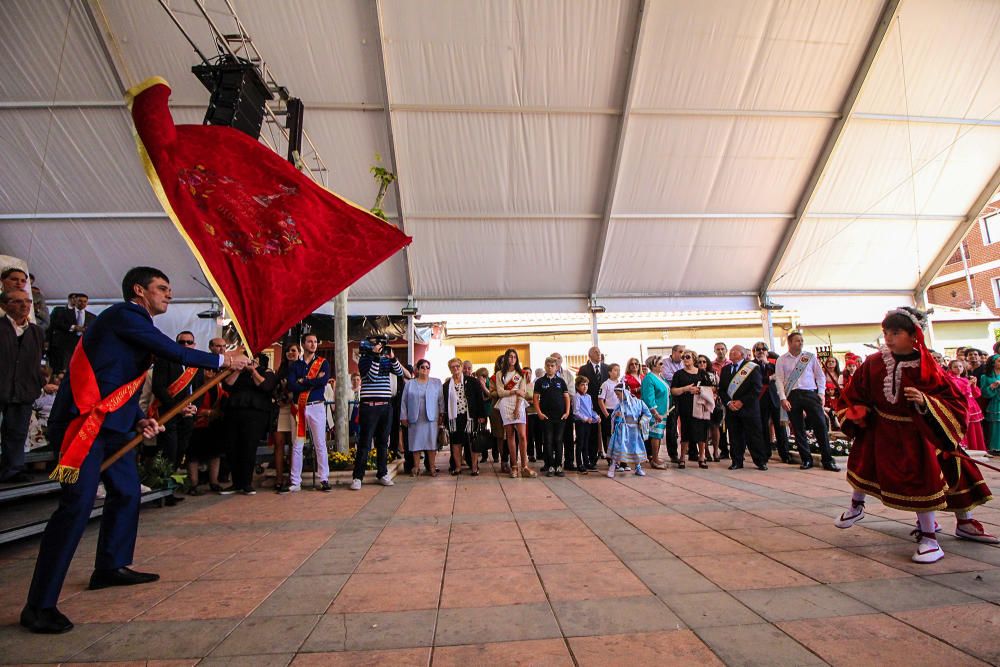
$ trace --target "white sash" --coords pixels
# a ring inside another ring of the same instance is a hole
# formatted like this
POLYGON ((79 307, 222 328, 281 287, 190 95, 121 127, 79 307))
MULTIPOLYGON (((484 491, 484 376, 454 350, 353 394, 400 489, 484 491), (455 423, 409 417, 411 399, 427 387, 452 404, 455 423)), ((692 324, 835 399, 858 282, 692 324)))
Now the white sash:
MULTIPOLYGON (((810 352, 802 352, 787 379, 785 390, 786 400, 792 390, 796 388, 795 386, 807 367, 812 361, 814 355, 810 352)), ((789 421, 788 415, 783 406, 780 410, 780 421, 784 423, 789 421)))
POLYGON ((734 377, 727 388, 727 392, 731 400, 739 388, 751 373, 757 368, 757 363, 748 360, 740 369, 734 377))

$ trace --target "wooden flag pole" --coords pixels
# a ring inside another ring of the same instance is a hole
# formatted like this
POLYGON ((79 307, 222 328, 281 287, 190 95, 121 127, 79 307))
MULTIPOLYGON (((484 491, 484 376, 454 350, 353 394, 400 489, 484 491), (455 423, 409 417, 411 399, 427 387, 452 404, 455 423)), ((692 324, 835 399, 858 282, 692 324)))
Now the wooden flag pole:
MULTIPOLYGON (((185 399, 168 410, 157 420, 160 426, 170 421, 192 403, 201 397, 211 389, 219 384, 235 372, 233 369, 224 369, 210 380, 205 383, 185 399)), ((104 461, 101 467, 102 472, 106 470, 114 463, 128 452, 136 447, 144 440, 144 436, 140 433, 104 461)))

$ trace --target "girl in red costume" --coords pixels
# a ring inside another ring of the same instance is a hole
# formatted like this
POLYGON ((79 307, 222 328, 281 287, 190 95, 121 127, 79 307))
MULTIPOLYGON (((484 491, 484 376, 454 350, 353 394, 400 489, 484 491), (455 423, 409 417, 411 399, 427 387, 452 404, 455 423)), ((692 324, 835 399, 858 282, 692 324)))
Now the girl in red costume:
POLYGON ((914 531, 918 544, 912 560, 918 563, 933 563, 945 556, 935 535, 935 510, 955 511, 958 521, 956 537, 987 543, 1000 542, 971 517, 971 509, 991 499, 990 492, 976 466, 966 458, 960 444, 966 431, 968 400, 933 360, 924 342, 925 313, 907 306, 889 312, 881 324, 886 342, 879 352, 868 357, 845 389, 839 411, 845 432, 854 439, 848 463, 848 481, 855 489, 850 507, 836 522, 837 527, 848 528, 864 517, 864 500, 867 493, 876 496, 888 507, 917 512, 918 528, 914 531))

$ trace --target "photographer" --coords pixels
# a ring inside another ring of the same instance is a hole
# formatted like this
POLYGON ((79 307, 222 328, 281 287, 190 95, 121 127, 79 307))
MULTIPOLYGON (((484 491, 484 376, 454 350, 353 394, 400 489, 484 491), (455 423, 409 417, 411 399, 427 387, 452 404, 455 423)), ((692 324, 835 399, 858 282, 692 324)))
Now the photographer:
POLYGON ((360 491, 365 473, 367 461, 374 439, 377 453, 377 479, 383 486, 392 486, 394 482, 388 477, 387 462, 390 429, 392 418, 392 396, 390 375, 394 374, 408 379, 413 376, 400 365, 388 343, 388 339, 380 336, 361 341, 359 367, 361 382, 359 414, 360 429, 351 489, 360 491))

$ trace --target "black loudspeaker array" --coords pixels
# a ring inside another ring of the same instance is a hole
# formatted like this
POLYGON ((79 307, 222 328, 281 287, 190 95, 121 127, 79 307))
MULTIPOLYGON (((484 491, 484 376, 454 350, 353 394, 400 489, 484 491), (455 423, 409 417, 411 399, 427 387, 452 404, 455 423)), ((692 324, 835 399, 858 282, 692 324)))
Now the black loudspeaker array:
POLYGON ((253 64, 244 60, 228 57, 211 64, 202 64, 192 67, 192 71, 211 93, 211 99, 203 122, 207 125, 218 125, 229 126, 241 131, 255 139, 259 138, 263 120, 266 100, 272 100, 273 96, 253 64))

